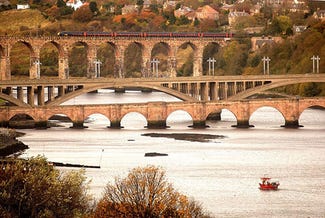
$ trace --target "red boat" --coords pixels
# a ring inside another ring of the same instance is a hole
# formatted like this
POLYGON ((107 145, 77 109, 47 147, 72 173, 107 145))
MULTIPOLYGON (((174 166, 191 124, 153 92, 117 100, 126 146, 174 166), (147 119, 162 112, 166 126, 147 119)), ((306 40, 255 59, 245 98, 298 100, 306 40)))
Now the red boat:
POLYGON ((275 181, 268 177, 262 177, 261 179, 261 183, 259 183, 260 189, 263 190, 278 190, 278 186, 281 184, 277 181, 275 181))

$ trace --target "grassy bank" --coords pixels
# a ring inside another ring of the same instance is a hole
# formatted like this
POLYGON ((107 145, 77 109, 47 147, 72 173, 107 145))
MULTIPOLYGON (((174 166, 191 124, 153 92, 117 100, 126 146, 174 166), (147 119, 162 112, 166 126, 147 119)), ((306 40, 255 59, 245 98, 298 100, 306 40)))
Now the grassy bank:
POLYGON ((0 158, 8 156, 24 150, 29 148, 29 147, 20 141, 16 138, 25 135, 12 129, 0 128, 0 158))

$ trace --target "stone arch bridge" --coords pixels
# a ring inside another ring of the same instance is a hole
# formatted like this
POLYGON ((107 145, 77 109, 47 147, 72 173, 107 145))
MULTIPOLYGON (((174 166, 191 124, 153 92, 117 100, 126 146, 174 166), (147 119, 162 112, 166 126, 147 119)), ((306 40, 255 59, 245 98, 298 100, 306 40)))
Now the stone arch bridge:
POLYGON ((11 119, 16 115, 24 114, 30 116, 35 122, 36 127, 47 127, 47 122, 53 115, 60 114, 64 114, 72 120, 74 128, 83 128, 84 120, 90 115, 99 113, 107 117, 110 121, 110 128, 121 128, 120 122, 125 115, 131 112, 136 112, 141 114, 147 119, 147 128, 166 128, 166 121, 168 116, 173 112, 179 110, 185 111, 190 114, 193 120, 193 128, 202 128, 206 127, 206 121, 209 115, 215 113, 219 112, 223 109, 227 109, 233 113, 237 120, 237 127, 241 127, 245 128, 250 127, 249 122, 250 117, 258 108, 266 106, 272 107, 276 109, 283 115, 285 122, 283 127, 299 127, 299 118, 302 112, 309 107, 318 106, 325 108, 325 98, 292 98, 290 99, 263 99, 228 101, 194 102, 158 102, 123 104, 97 105, 80 105, 62 106, 44 107, 28 108, 8 106, 0 108, 0 122, 2 126, 8 126, 11 119))
POLYGON ((69 77, 69 49, 76 43, 82 43, 87 49, 87 77, 92 78, 96 77, 96 69, 97 51, 100 45, 105 44, 105 43, 111 45, 114 50, 115 55, 114 56, 115 64, 114 68, 117 72, 113 73, 119 77, 124 77, 125 61, 125 50, 131 43, 135 43, 140 46, 142 54, 142 76, 149 75, 151 71, 150 63, 154 46, 160 43, 164 45, 167 49, 168 53, 167 65, 168 77, 176 77, 176 72, 177 52, 180 47, 185 44, 189 44, 193 49, 194 54, 193 65, 193 76, 202 76, 203 70, 203 52, 205 47, 210 43, 224 46, 229 39, 230 38, 220 38, 176 37, 171 38, 169 37, 110 37, 109 36, 105 37, 57 36, 24 37, 12 37, 2 36, 0 39, 0 56, 1 60, 0 64, 1 80, 10 80, 11 78, 10 56, 13 46, 17 43, 22 43, 27 46, 30 52, 30 61, 29 78, 32 79, 39 78, 38 67, 36 63, 40 63, 40 53, 44 45, 48 43, 52 44, 58 49, 58 77, 61 79, 65 79, 69 77))

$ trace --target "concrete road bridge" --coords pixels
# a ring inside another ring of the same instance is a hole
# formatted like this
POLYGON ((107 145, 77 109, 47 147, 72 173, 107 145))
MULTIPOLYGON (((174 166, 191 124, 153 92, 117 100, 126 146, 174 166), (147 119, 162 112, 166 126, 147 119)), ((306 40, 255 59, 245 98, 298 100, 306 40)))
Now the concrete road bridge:
POLYGON ((49 107, 58 106, 67 101, 80 95, 100 89, 113 89, 121 91, 128 89, 160 91, 176 97, 184 101, 193 102, 202 102, 226 100, 241 100, 258 93, 275 88, 288 85, 309 82, 325 82, 325 74, 298 74, 296 75, 262 75, 232 76, 211 76, 189 77, 159 78, 122 78, 118 79, 106 78, 95 78, 91 79, 83 78, 57 79, 59 78, 15 80, 10 80, 0 81, 0 98, 6 100, 9 104, 25 108, 38 107, 49 107))

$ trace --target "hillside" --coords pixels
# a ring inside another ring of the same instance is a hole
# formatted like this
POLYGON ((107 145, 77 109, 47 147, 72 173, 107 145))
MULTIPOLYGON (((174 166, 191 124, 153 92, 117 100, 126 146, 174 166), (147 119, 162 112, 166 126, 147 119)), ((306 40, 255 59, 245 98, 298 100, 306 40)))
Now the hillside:
POLYGON ((38 28, 44 28, 51 24, 48 20, 44 18, 40 11, 31 9, 27 10, 12 10, 4 11, 0 13, 0 34, 4 34, 5 33, 9 34, 24 31, 35 30, 38 28))

